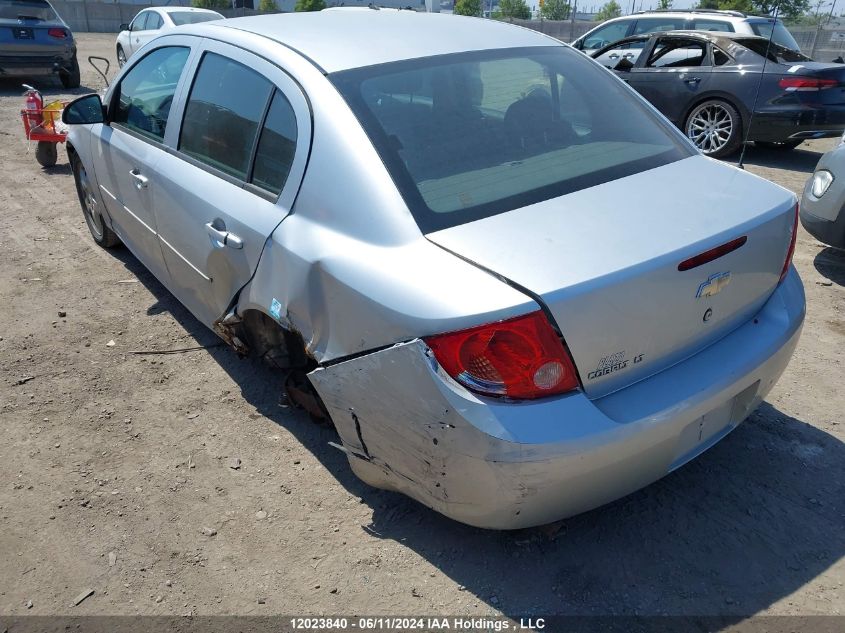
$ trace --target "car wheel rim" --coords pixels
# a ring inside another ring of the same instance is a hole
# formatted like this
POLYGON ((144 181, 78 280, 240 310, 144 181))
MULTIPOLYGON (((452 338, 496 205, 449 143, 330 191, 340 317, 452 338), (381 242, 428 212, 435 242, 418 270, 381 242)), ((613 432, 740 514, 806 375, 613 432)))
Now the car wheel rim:
POLYGON ((708 154, 712 154, 724 148, 730 141, 733 130, 733 120, 727 109, 720 104, 708 104, 699 107, 691 115, 687 124, 687 135, 701 152, 708 154))
POLYGON ((85 168, 80 165, 78 175, 79 179, 80 197, 85 218, 90 230, 97 240, 102 239, 103 231, 102 217, 98 209, 97 199, 94 194, 89 180, 85 168))
POLYGON ((117 54, 118 63, 119 67, 122 67, 125 63, 126 60, 124 50, 120 49, 117 54))

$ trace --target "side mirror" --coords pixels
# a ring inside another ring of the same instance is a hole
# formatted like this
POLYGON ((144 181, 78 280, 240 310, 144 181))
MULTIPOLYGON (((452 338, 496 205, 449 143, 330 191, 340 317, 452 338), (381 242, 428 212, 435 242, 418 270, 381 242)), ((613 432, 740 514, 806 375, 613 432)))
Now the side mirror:
POLYGON ((579 50, 583 50, 583 40, 579 38, 570 45, 574 48, 575 48, 579 50))
POLYGON ((123 23, 119 25, 118 30, 120 32, 129 30, 129 24, 127 23, 123 23))
POLYGON ((103 123, 105 119, 104 107, 99 95, 92 93, 78 98, 70 103, 63 109, 61 118, 62 122, 68 125, 103 123))
POLYGON ((628 72, 635 66, 627 57, 623 57, 613 68, 614 71, 624 72, 628 72))

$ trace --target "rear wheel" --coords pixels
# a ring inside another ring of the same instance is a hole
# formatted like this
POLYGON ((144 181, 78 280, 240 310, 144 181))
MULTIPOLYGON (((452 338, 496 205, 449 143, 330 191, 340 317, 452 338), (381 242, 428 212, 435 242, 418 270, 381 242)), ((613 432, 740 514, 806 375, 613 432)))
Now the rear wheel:
POLYGON ((40 141, 37 143, 35 155, 37 162, 43 167, 53 167, 57 161, 57 143, 45 141, 40 141))
POLYGON ((126 55, 121 45, 118 45, 116 51, 118 66, 122 68, 126 62, 126 55))
POLYGON ((67 89, 74 89, 79 87, 81 82, 80 70, 75 53, 68 70, 64 70, 59 73, 59 77, 63 87, 67 89))
POLYGON ((777 142, 771 142, 755 141, 756 146, 768 149, 786 151, 797 148, 804 140, 787 140, 789 141, 777 142))
POLYGON ((684 126, 684 130, 687 136, 703 154, 715 158, 726 156, 736 151, 741 143, 741 119, 738 111, 729 103, 719 100, 708 100, 696 106, 688 115, 684 126))
POLYGON ((74 154, 71 160, 72 168, 78 195, 84 216, 90 232, 96 243, 104 248, 110 248, 118 245, 120 241, 116 234, 107 226, 102 216, 99 200, 94 191, 93 184, 90 180, 86 170, 80 159, 74 154))

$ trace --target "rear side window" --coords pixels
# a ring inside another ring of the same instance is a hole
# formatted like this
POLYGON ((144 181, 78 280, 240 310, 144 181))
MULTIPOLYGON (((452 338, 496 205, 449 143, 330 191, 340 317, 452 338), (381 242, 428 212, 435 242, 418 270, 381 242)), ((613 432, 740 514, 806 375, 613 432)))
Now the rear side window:
POLYGON ((698 30, 717 32, 734 32, 733 26, 728 22, 711 20, 701 19, 695 19, 693 29, 698 30))
POLYGON ((197 72, 186 106, 179 145, 179 150, 189 156, 240 180, 246 181, 259 127, 269 101, 273 87, 267 79, 244 65, 214 53, 206 53, 197 72))
POLYGON ((424 58, 340 72, 329 76, 360 120, 424 233, 454 226, 627 176, 693 155, 670 124, 647 109, 629 89, 593 61, 566 46, 492 50, 424 58))
POLYGON ((175 91, 191 49, 184 47, 162 47, 151 52, 129 70, 120 83, 112 121, 153 140, 162 141, 164 137, 169 113, 175 91))
POLYGON ((0 0, 0 19, 17 20, 24 20, 29 19, 41 21, 54 21, 58 20, 58 16, 49 3, 43 0, 0 0))
POLYGON ((780 21, 769 20, 765 21, 751 22, 749 23, 754 34, 768 39, 771 38, 774 43, 794 51, 800 51, 800 47, 791 34, 780 21))
POLYGON ((178 11, 176 12, 170 12, 169 16, 173 23, 177 26, 188 24, 193 24, 222 19, 222 15, 215 13, 184 11, 178 11))
POLYGON ((281 192, 289 174, 295 153, 297 134, 297 127, 295 114, 289 102, 280 91, 276 90, 259 139, 251 182, 258 187, 277 195, 281 192))
POLYGON ((633 34, 638 34, 683 29, 685 22, 682 18, 646 18, 638 20, 633 34))
POLYGON ((690 67, 709 65, 707 58, 707 47, 705 43, 693 40, 673 38, 662 38, 657 43, 647 63, 647 67, 654 68, 667 68, 690 67))

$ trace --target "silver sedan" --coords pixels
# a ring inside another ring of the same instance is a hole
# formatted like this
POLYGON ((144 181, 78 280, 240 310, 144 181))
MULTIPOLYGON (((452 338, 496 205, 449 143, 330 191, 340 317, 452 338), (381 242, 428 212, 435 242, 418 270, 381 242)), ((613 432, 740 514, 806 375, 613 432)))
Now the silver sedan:
POLYGON ((103 99, 89 94, 64 110, 71 128, 68 149, 84 214, 95 241, 106 248, 123 242, 192 313, 240 352, 259 355, 286 372, 290 396, 314 415, 331 417, 354 473, 375 487, 398 490, 459 521, 491 528, 517 528, 552 521, 612 501, 673 471, 726 436, 757 407, 783 372, 797 343, 804 316, 804 289, 791 261, 798 221, 795 195, 760 178, 700 155, 683 135, 613 74, 571 48, 536 32, 489 20, 389 10, 340 9, 212 22, 178 29, 149 43, 129 60, 103 99))
POLYGON ((805 229, 819 240, 831 246, 845 250, 845 137, 837 147, 823 155, 816 167, 813 175, 806 183, 801 203, 800 218, 805 229))

